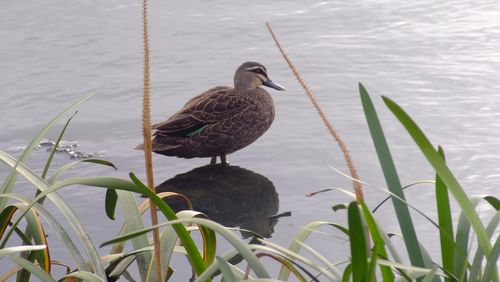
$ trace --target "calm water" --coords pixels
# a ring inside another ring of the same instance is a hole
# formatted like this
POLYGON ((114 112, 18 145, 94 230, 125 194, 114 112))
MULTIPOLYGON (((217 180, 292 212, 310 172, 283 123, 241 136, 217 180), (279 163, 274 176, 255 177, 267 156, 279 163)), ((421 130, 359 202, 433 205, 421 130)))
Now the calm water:
MULTIPOLYGON (((309 192, 332 187, 351 188, 350 181, 328 169, 327 163, 346 172, 341 153, 280 55, 264 26, 265 21, 271 22, 278 37, 350 148, 362 179, 377 186, 385 186, 364 117, 357 92, 357 82, 363 82, 375 100, 404 185, 434 176, 412 141, 379 99, 380 95, 389 96, 405 108, 435 143, 444 146, 450 166, 469 193, 499 195, 497 184, 500 180, 500 83, 500 2, 494 1, 303 1, 190 1, 153 1, 150 6, 152 66, 152 115, 155 122, 165 119, 191 97, 215 85, 231 85, 235 68, 244 61, 255 60, 266 65, 272 79, 288 88, 284 93, 270 90, 275 98, 277 117, 271 129, 250 147, 228 156, 231 163, 269 179, 279 197, 278 213, 291 212, 293 216, 280 218, 271 239, 287 246, 297 229, 313 220, 328 220, 344 223, 345 213, 332 213, 330 206, 349 200, 340 193, 326 193, 310 198, 303 196, 309 192)), ((4 1, 0 10, 0 62, 1 121, 0 148, 18 156, 16 147, 27 144, 36 131, 56 113, 73 101, 100 86, 104 86, 100 93, 79 108, 79 112, 65 138, 78 141, 83 152, 100 152, 119 167, 118 172, 87 164, 67 175, 89 176, 107 174, 125 177, 130 170, 144 176, 142 154, 132 149, 140 141, 140 110, 142 82, 142 59, 140 7, 138 1, 109 1, 52 1, 43 5, 36 1, 4 1)), ((82 216, 97 244, 111 238, 120 225, 106 220, 103 210, 104 190, 85 187, 74 187, 61 192, 82 216)), ((157 184, 208 163, 207 159, 187 160, 155 155, 154 162, 157 184)), ((334 260, 345 259, 347 244, 331 236, 338 235, 326 228, 327 234, 318 234, 311 243, 334 260)), ((435 211, 432 185, 414 187, 408 194, 411 203, 434 217, 435 211)), ((417 216, 416 223, 426 246, 432 248, 436 230, 429 223, 417 216)), ((379 211, 386 230, 397 232, 392 210, 388 204, 379 211)), ((375 206, 386 195, 371 187, 364 187, 368 204, 375 206)), ((28 163, 39 170, 48 153, 38 149, 28 163)), ((68 162, 65 156, 57 156, 55 166, 68 162)), ((66 259, 68 254, 55 252, 55 259, 66 259)), ((8 168, 0 165, 0 178, 7 174, 8 168)), ((58 136, 55 130, 48 137, 58 136)))

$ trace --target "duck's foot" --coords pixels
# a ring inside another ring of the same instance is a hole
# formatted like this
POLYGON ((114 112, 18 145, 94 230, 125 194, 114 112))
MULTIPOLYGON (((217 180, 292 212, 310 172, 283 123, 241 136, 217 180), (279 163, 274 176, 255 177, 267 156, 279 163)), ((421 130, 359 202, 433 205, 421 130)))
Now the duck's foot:
MULTIPOLYGON (((226 155, 220 155, 220 157, 221 161, 220 166, 225 167, 229 166, 228 165, 227 161, 226 160, 226 155)), ((217 165, 217 156, 213 157, 211 157, 210 165, 215 166, 213 165, 217 165)))
POLYGON ((220 156, 221 162, 221 166, 226 167, 228 166, 228 163, 226 161, 226 156, 225 154, 220 156))

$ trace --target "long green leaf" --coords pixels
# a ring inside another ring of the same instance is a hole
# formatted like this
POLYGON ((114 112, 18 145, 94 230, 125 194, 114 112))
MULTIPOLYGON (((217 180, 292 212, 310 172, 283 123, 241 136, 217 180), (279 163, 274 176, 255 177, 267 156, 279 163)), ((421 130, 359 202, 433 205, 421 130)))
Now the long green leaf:
POLYGON ((131 238, 135 235, 143 233, 152 231, 153 229, 167 225, 175 226, 182 223, 193 223, 205 226, 211 229, 224 238, 236 248, 240 253, 249 263, 259 277, 269 277, 265 269, 251 250, 246 243, 242 241, 234 234, 225 227, 217 223, 207 219, 194 217, 196 218, 190 218, 173 220, 156 225, 145 228, 106 242, 101 245, 102 246, 108 245, 122 240, 131 238))
POLYGON ((216 262, 219 266, 223 275, 223 278, 221 278, 225 281, 237 281, 237 279, 230 266, 229 265, 225 260, 218 256, 216 256, 216 262))
MULTIPOLYGON (((74 260, 78 269, 83 269, 86 267, 86 263, 76 245, 63 227, 54 216, 41 205, 36 202, 33 207, 37 213, 41 215, 59 237, 74 260)), ((13 204, 18 208, 24 210, 31 204, 32 204, 32 200, 22 195, 11 193, 7 194, 0 195, 0 197, 3 197, 20 201, 21 202, 13 204)))
MULTIPOLYGON (((372 252, 377 254, 380 257, 384 259, 388 259, 388 255, 384 246, 385 242, 374 218, 368 207, 367 207, 365 203, 361 203, 362 211, 367 225, 374 242, 374 247, 372 248, 372 252)), ((394 275, 390 268, 386 266, 380 265, 380 269, 382 276, 384 282, 390 282, 394 281, 394 275)))
MULTIPOLYGON (((101 264, 99 255, 89 235, 80 220, 66 201, 58 194, 53 192, 69 184, 81 184, 79 183, 72 183, 73 179, 60 182, 57 183, 48 187, 47 183, 22 163, 16 161, 9 155, 0 151, 0 159, 13 167, 24 177, 35 186, 38 190, 42 191, 28 207, 28 209, 41 199, 47 196, 62 213, 77 234, 90 259, 91 264, 96 274, 104 278, 105 276, 104 269, 101 264)), ((13 224, 17 226, 26 212, 13 224)), ((5 245, 10 235, 7 234, 2 245, 5 245)), ((86 178, 95 181, 96 178, 86 178)), ((81 270, 87 270, 86 268, 81 270)))
POLYGON ((492 248, 484 227, 479 217, 461 186, 444 161, 425 135, 416 124, 401 107, 387 97, 382 97, 385 103, 408 132, 441 179, 451 192, 465 214, 476 234, 480 246, 487 256, 490 254, 492 248))
MULTIPOLYGON (((186 229, 182 224, 174 224, 173 227, 182 243, 183 243, 188 255, 188 258, 195 271, 199 275, 205 270, 206 266, 197 248, 195 243, 186 229)), ((171 208, 167 204, 145 185, 131 172, 129 175, 131 179, 139 190, 139 192, 148 196, 160 210, 168 220, 176 220, 177 218, 175 214, 171 208)))
MULTIPOLYGON (((365 115, 375 147, 384 175, 389 190, 400 198, 405 200, 405 198, 395 165, 388 146, 376 111, 369 95, 363 85, 359 82, 359 90, 365 115)), ((404 242, 412 265, 421 267, 425 267, 423 256, 420 249, 418 240, 410 213, 408 207, 404 202, 392 197, 392 201, 401 230, 404 238, 404 242)))
MULTIPOLYGON (((20 156, 18 161, 21 163, 25 161, 29 156, 33 150, 39 143, 39 142, 52 127, 65 115, 69 112, 74 111, 76 107, 97 93, 100 88, 99 88, 88 95, 78 100, 57 115, 45 126, 38 132, 20 156)), ((11 171, 5 180, 0 190, 0 193, 9 193, 13 189, 18 173, 16 169, 17 164, 15 164, 11 171)), ((3 210, 6 205, 6 199, 0 199, 0 210, 3 210)))
POLYGON ((269 253, 274 253, 280 255, 284 254, 289 260, 297 266, 303 271, 306 269, 300 265, 304 265, 307 266, 317 271, 322 274, 321 275, 325 276, 327 280, 332 281, 336 280, 336 274, 316 262, 309 259, 299 254, 277 244, 267 240, 259 239, 259 240, 264 245, 249 245, 256 250, 261 250, 265 251, 269 253), (296 264, 295 261, 301 262, 296 264))
MULTIPOLYGON (((122 213, 126 224, 129 231, 141 230, 145 228, 142 216, 139 211, 137 207, 138 206, 134 195, 128 191, 123 191, 117 190, 118 200, 120 204, 122 213)), ((140 274, 142 281, 146 281, 148 265, 150 264, 151 260, 151 254, 147 253, 142 253, 137 255, 137 264, 140 274)), ((147 237, 144 233, 144 235, 135 237, 131 240, 133 247, 135 250, 144 248, 150 245, 147 237)), ((108 191, 112 189, 107 189, 108 191)))
POLYGON ((39 278, 41 280, 45 282, 56 282, 49 274, 42 270, 40 268, 29 261, 16 255, 10 254, 5 255, 11 260, 20 266, 39 278))
POLYGON ((360 282, 365 281, 368 273, 368 260, 367 241, 363 227, 362 221, 357 203, 355 202, 351 202, 348 207, 348 217, 350 245, 351 254, 352 276, 354 282, 360 282))
MULTIPOLYGON (((480 248, 478 248, 474 257, 473 262, 471 266, 469 278, 468 282, 472 282, 479 281, 480 272, 482 271, 483 265, 484 254, 480 248)), ((489 237, 491 238, 497 229, 500 223, 500 211, 497 211, 493 217, 490 221, 486 229, 489 237)))
POLYGON ((69 278, 71 277, 81 279, 82 281, 91 282, 105 282, 105 280, 98 276, 90 272, 82 271, 75 271, 77 272, 73 272, 65 276, 64 278, 69 278))
POLYGON ((64 126, 59 135, 53 147, 52 148, 47 161, 46 162, 44 169, 42 173, 41 178, 45 179, 47 175, 54 156, 60 143, 69 124, 73 118, 77 113, 76 111, 67 121, 64 126))
POLYGON ((6 255, 20 252, 29 251, 33 251, 46 249, 47 246, 45 245, 31 245, 27 246, 22 246, 8 247, 1 249, 0 250, 0 256, 6 256, 6 255))
MULTIPOLYGON (((436 193, 436 200, 438 215, 439 228, 441 248, 442 266, 445 271, 449 273, 453 273, 454 267, 454 261, 455 243, 453 240, 454 236, 450 204, 448 194, 448 190, 446 186, 438 175, 436 175, 436 181, 435 185, 436 193)), ((445 160, 444 151, 440 146, 437 151, 444 161, 445 160)), ((451 282, 451 278, 447 277, 445 279, 446 282, 451 282)))
POLYGON ((497 238, 491 252, 490 253, 487 257, 487 262, 486 264, 484 273, 481 282, 496 281, 498 281, 498 278, 494 276, 496 275, 494 274, 498 272, 498 260, 500 253, 500 237, 497 237, 497 238))
POLYGON ((106 190, 105 203, 105 207, 106 215, 107 215, 109 219, 114 220, 115 218, 115 212, 118 199, 118 197, 117 193, 115 189, 108 189, 106 190))
MULTIPOLYGON (((309 236, 312 233, 318 228, 326 225, 331 226, 339 230, 345 234, 349 236, 349 230, 341 225, 330 222, 322 221, 316 221, 308 224, 302 227, 293 239, 288 249, 292 252, 298 253, 301 249, 301 245, 297 242, 304 242, 309 236)), ((290 271, 287 267, 283 266, 281 268, 277 278, 285 281, 289 279, 290 271)))
POLYGON ((46 179, 48 183, 52 184, 59 178, 61 174, 68 170, 72 168, 76 165, 81 163, 85 163, 87 162, 111 167, 115 170, 117 170, 117 168, 113 163, 106 160, 94 158, 91 158, 87 159, 83 159, 72 162, 64 165, 55 170, 51 176, 46 179))

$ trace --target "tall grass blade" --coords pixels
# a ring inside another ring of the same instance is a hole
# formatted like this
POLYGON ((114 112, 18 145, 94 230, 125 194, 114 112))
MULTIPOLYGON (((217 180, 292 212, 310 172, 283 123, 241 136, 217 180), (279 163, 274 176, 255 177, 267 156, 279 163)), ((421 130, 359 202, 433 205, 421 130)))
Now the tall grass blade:
MULTIPOLYGON (((76 246, 72 239, 66 231, 54 216, 41 205, 37 203, 34 203, 33 206, 37 213, 42 216, 45 220, 51 227, 54 232, 58 235, 67 250, 75 262, 78 269, 82 269, 86 268, 86 263, 82 255, 76 246)), ((0 195, 0 197, 4 197, 20 201, 19 203, 15 203, 16 207, 20 209, 24 210, 33 203, 32 200, 20 195, 12 193, 0 195)))
POLYGON ((47 282, 57 282, 51 276, 51 275, 44 271, 40 269, 40 268, 29 261, 16 255, 10 254, 5 255, 12 261, 19 265, 21 267, 37 277, 42 281, 47 282))
POLYGON ((341 273, 336 266, 318 252, 311 247, 302 242, 298 241, 296 242, 299 244, 306 250, 310 253, 317 259, 324 264, 327 268, 336 278, 341 279, 342 274, 341 273))
POLYGON ((433 167, 444 183, 451 192, 462 209, 474 230, 479 240, 479 244, 485 253, 489 254, 491 250, 491 245, 489 241, 484 227, 479 217, 461 186, 453 174, 449 169, 444 161, 425 135, 411 118, 406 113, 401 107, 387 97, 382 97, 387 106, 398 119, 408 132, 429 162, 433 167))
MULTIPOLYGON (((331 226, 339 230, 345 234, 345 235, 349 235, 349 230, 341 225, 329 222, 323 221, 316 221, 308 224, 302 227, 293 239, 289 247, 288 248, 291 252, 298 253, 302 246, 297 242, 304 242, 309 236, 312 233, 318 228, 326 225, 331 226)), ((285 281, 289 279, 290 270, 284 266, 280 270, 277 279, 285 281)))
MULTIPOLYGON (((183 243, 188 255, 189 260, 195 271, 199 275, 205 270, 206 266, 193 240, 186 229, 182 224, 174 224, 173 227, 182 243, 183 243)), ((147 195, 160 210, 168 220, 176 220, 177 218, 175 214, 169 206, 160 198, 152 191, 139 180, 133 173, 128 174, 138 189, 140 193, 147 195)))
MULTIPOLYGON (((67 202, 58 194, 53 192, 58 189, 65 186, 66 181, 59 182, 49 187, 46 182, 23 164, 18 162, 8 154, 0 151, 0 159, 13 167, 19 173, 34 185, 39 190, 43 192, 34 198, 36 202, 47 196, 61 212, 78 236, 84 248, 89 256, 91 265, 96 273, 100 276, 104 278, 105 276, 104 270, 101 264, 99 255, 90 237, 82 223, 67 202)), ((4 246, 11 234, 7 234, 2 245, 4 246)), ((15 222, 14 226, 17 225, 24 214, 15 222)), ((28 207, 29 209, 36 203, 32 202, 28 207)), ((4 198, 0 198, 0 200, 5 200, 4 198)))
POLYGON ((9 255, 10 254, 27 251, 34 251, 46 249, 47 246, 45 245, 31 245, 27 246, 22 246, 8 247, 0 249, 0 257, 9 255))
MULTIPOLYGON (((34 210, 34 208, 30 208, 26 214, 26 230, 25 234, 29 232, 30 237, 26 237, 29 239, 33 239, 33 243, 36 245, 48 245, 46 238, 46 234, 43 227, 38 214, 34 210)), ((51 266, 51 261, 50 257, 49 248, 45 248, 45 249, 37 251, 31 251, 22 253, 21 256, 28 259, 32 263, 37 260, 40 268, 46 272, 50 274, 51 266)), ((27 270, 23 270, 18 273, 17 277, 17 281, 29 281, 30 274, 27 270)))
MULTIPOLYGON (((310 276, 309 274, 303 266, 307 266, 313 269, 326 277, 330 281, 335 281, 336 274, 316 262, 297 253, 293 252, 286 248, 267 240, 259 239, 264 245, 252 245, 250 246, 256 250, 261 250, 265 251, 269 253, 274 253, 278 255, 285 255, 289 260, 303 271, 310 276), (295 263, 296 260, 300 263, 295 263)), ((317 281, 314 277, 311 277, 312 281, 317 281)), ((277 278, 281 281, 282 279, 277 278)))
POLYGON ((360 282, 365 281, 366 277, 368 273, 368 266, 367 261, 368 261, 367 238, 366 239, 358 206, 356 202, 351 202, 348 207, 348 217, 350 245, 351 254, 352 276, 354 282, 360 282))
POLYGON ((8 205, 10 206, 5 207, 0 214, 0 239, 2 239, 3 235, 9 224, 14 214, 17 210, 17 207, 16 207, 12 205, 8 205))
POLYGON ((73 272, 65 276, 64 278, 68 278, 69 281, 71 277, 72 278, 77 278, 82 281, 91 282, 103 282, 107 281, 98 276, 90 272, 82 271, 75 271, 77 272, 73 272))
POLYGON ((59 135, 53 147, 52 148, 47 161, 46 162, 44 169, 42 173, 41 178, 45 179, 47 175, 54 156, 60 143, 69 124, 73 118, 77 113, 76 111, 67 121, 64 126, 59 135))
MULTIPOLYGON (((439 226, 442 266, 446 273, 453 273, 454 267, 454 257, 455 247, 453 227, 450 204, 448 194, 448 189, 440 177, 436 175, 435 189, 436 191, 436 200, 439 226)), ((444 161, 445 160, 444 151, 440 146, 437 151, 444 161)), ((446 282, 452 282, 451 278, 447 277, 445 279, 446 282)))
MULTIPOLYGON (((385 248, 385 242, 383 236, 380 231, 378 227, 374 217, 365 203, 362 203, 361 206, 364 218, 368 227, 368 229, 374 242, 374 245, 371 251, 376 254, 380 257, 384 259, 388 259, 388 255, 385 248)), ((380 270, 382 275, 383 281, 390 282, 394 281, 394 275, 390 267, 380 265, 380 270)))
POLYGON ((219 266, 219 268, 221 271, 223 275, 222 279, 224 280, 222 281, 237 281, 237 279, 231 268, 227 262, 225 260, 218 256, 216 256, 216 262, 219 266))
POLYGON ((500 253, 500 237, 497 237, 497 238, 490 253, 487 257, 487 261, 481 282, 496 281, 498 281, 498 276, 495 274, 498 273, 498 260, 500 253))
MULTIPOLYGON (((144 229, 144 225, 142 216, 137 208, 137 203, 133 194, 127 191, 122 191, 118 190, 116 192, 118 196, 118 200, 120 204, 122 213, 129 231, 134 232, 132 231, 140 230, 144 229)), ((148 271, 147 271, 149 264, 151 261, 151 254, 147 253, 142 253, 137 255, 137 263, 142 282, 143 281, 146 281, 148 271)), ((150 245, 148 239, 146 235, 142 235, 140 236, 134 237, 131 241, 134 249, 136 250, 148 247, 150 245)))
POLYGON ((51 184, 55 183, 57 181, 61 174, 72 168, 76 165, 80 163, 85 163, 87 162, 111 167, 115 170, 117 170, 116 166, 111 162, 105 160, 94 158, 90 158, 88 159, 84 159, 69 163, 62 166, 55 170, 52 175, 51 175, 47 178, 46 179, 47 182, 51 184))
MULTIPOLYGON (((65 115, 69 112, 73 111, 79 105, 96 94, 99 88, 88 95, 78 100, 57 115, 45 126, 37 133, 30 143, 23 152, 17 161, 21 163, 27 159, 33 150, 39 143, 39 142, 52 127, 65 115)), ((16 181, 17 175, 16 165, 14 165, 11 171, 5 180, 0 190, 0 194, 3 193, 9 193, 13 188, 16 181)), ((0 210, 3 210, 6 204, 6 199, 0 199, 0 210)))
POLYGON ((105 203, 105 210, 106 214, 109 219, 113 220, 115 219, 115 215, 116 207, 118 201, 118 197, 117 193, 115 189, 108 189, 106 190, 105 203))
MULTIPOLYGON (((365 115, 370 131, 384 175, 388 187, 390 191, 404 201, 405 198, 396 168, 387 143, 377 114, 368 92, 363 85, 359 82, 359 90, 365 115)), ((412 265, 420 267, 425 267, 423 256, 420 249, 418 240, 408 206, 399 199, 392 197, 393 204, 398 221, 400 227, 403 235, 406 248, 412 265)))
MULTIPOLYGON (((479 281, 479 277, 483 267, 484 254, 480 248, 478 248, 474 257, 472 264, 470 268, 469 282, 472 282, 479 281)), ((498 210, 489 223, 486 229, 489 237, 491 238, 495 232, 500 222, 500 213, 498 210)))

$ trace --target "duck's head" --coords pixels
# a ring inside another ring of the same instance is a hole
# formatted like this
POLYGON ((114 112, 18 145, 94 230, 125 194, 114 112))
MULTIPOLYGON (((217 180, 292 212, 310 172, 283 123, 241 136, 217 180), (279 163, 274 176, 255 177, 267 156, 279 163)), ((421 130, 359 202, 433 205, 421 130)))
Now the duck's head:
POLYGON ((256 62, 245 62, 237 69, 234 78, 235 89, 239 91, 247 92, 252 90, 262 85, 276 89, 282 91, 286 89, 280 85, 275 83, 270 80, 267 73, 267 69, 261 64, 256 62))

